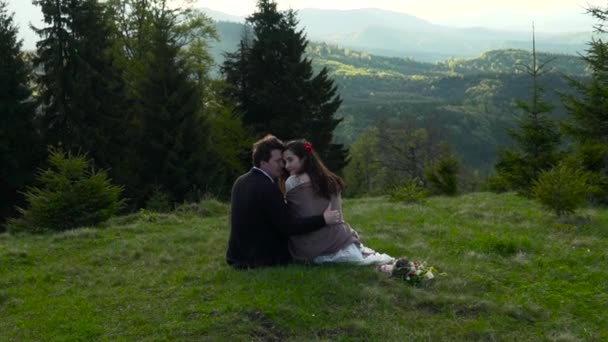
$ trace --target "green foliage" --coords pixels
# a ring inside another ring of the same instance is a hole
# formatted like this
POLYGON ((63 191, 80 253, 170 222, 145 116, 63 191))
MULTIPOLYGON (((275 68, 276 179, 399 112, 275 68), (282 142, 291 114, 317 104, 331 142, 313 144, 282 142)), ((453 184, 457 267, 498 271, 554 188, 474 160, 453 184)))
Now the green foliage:
POLYGON ((489 176, 485 171, 473 168, 469 168, 465 166, 463 166, 458 175, 458 192, 461 193, 477 192, 482 191, 487 191, 487 183, 489 176))
POLYGON ((224 216, 229 214, 229 206, 224 202, 219 201, 218 199, 211 197, 207 197, 198 202, 188 203, 183 204, 178 206, 175 210, 176 213, 183 214, 190 214, 195 215, 201 217, 219 217, 224 216))
MULTIPOLYGON (((570 84, 577 93, 573 94, 563 94, 563 101, 570 115, 570 120, 564 125, 565 131, 579 141, 584 142, 605 139, 608 129, 605 124, 608 119, 606 112, 606 108, 608 108, 608 81, 606 77, 608 57, 608 43, 600 39, 592 39, 586 54, 583 58, 591 72, 591 80, 581 80, 571 77, 569 78, 570 84)), ((602 26, 607 20, 608 9, 591 8, 590 12, 601 24, 596 26, 598 33, 605 33, 602 26)))
MULTIPOLYGON (((529 50, 517 49, 506 49, 504 50, 496 50, 484 52, 481 56, 471 59, 450 59, 444 62, 437 63, 452 72, 465 74, 483 71, 501 74, 507 73, 524 73, 524 70, 518 69, 513 69, 514 66, 528 65, 532 63, 533 55, 529 50)), ((566 54, 538 53, 538 58, 542 61, 552 60, 555 66, 550 72, 577 75, 584 75, 587 71, 584 65, 579 59, 574 56, 566 54)))
POLYGON ((349 196, 361 196, 367 194, 380 194, 384 188, 384 177, 381 177, 382 170, 382 166, 379 162, 377 154, 378 148, 378 128, 371 128, 359 136, 359 137, 350 147, 350 155, 351 159, 349 164, 344 171, 347 186, 346 191, 349 196))
POLYGON ((558 163, 561 157, 560 147, 561 137, 557 123, 548 115, 554 107, 542 99, 542 88, 539 83, 539 78, 543 72, 544 64, 538 66, 534 40, 533 41, 532 62, 531 66, 526 66, 528 75, 532 78, 531 98, 529 102, 517 101, 517 107, 525 114, 519 119, 518 127, 509 132, 516 145, 511 149, 504 149, 500 152, 498 160, 495 166, 496 172, 503 182, 507 183, 510 190, 515 190, 526 196, 530 196, 532 192, 532 182, 539 177, 540 172, 551 168, 558 163))
POLYGON ((119 186, 112 185, 105 171, 93 169, 90 160, 83 155, 77 155, 73 156, 60 150, 51 149, 49 159, 49 169, 41 170, 37 178, 40 186, 30 187, 25 194, 27 205, 26 209, 18 208, 23 217, 11 221, 8 228, 12 230, 36 232, 68 230, 79 227, 96 225, 112 217, 124 204, 124 200, 120 198, 122 190, 119 186))
POLYGON ((21 51, 22 42, 18 38, 18 30, 13 21, 14 14, 8 12, 8 3, 4 0, 0 0, 0 7, 0 226, 6 218, 15 214, 13 209, 15 205, 21 205, 24 197, 19 194, 26 185, 32 183, 39 157, 43 154, 44 150, 40 148, 40 139, 35 126, 35 104, 31 98, 32 92, 28 84, 30 71, 29 65, 25 61, 25 56, 21 51))
POLYGON ((389 192, 389 197, 390 201, 394 202, 411 203, 419 203, 425 199, 428 195, 427 191, 420 185, 420 181, 416 179, 410 179, 400 185, 394 186, 389 192))
POLYGON ((432 193, 437 194, 453 196, 458 193, 458 176, 460 169, 460 164, 454 155, 449 155, 439 160, 435 166, 428 168, 426 172, 426 178, 429 184, 430 190, 432 193))
MULTIPOLYGON (((127 192, 132 199, 133 209, 144 206, 154 194, 157 185, 168 195, 171 204, 180 203, 189 197, 194 200, 199 189, 215 190, 216 182, 214 178, 224 167, 223 160, 216 157, 210 146, 210 123, 206 103, 215 101, 208 93, 211 83, 207 74, 212 61, 207 50, 207 42, 216 37, 213 24, 209 18, 197 11, 171 6, 164 0, 139 1, 135 0, 114 0, 107 3, 113 14, 112 21, 117 30, 113 53, 117 62, 124 66, 123 78, 129 86, 129 117, 125 118, 131 125, 133 131, 129 138, 134 142, 128 159, 127 192)), ((225 182, 218 182, 224 191, 225 182)))
POLYGON ((576 209, 582 206, 593 189, 589 184, 589 174, 582 170, 563 163, 552 169, 541 173, 538 180, 534 182, 533 194, 536 199, 549 209, 554 211, 559 216, 561 216, 574 213, 576 209))
POLYGON ((37 73, 37 82, 40 89, 43 129, 48 145, 60 145, 68 151, 86 150, 92 152, 92 157, 99 165, 107 167, 121 159, 122 146, 127 143, 125 131, 128 127, 125 121, 126 91, 121 69, 117 66, 109 52, 112 46, 113 29, 109 20, 106 16, 106 5, 96 0, 37 0, 33 2, 41 8, 47 26, 34 29, 40 38, 34 64, 41 72, 37 73))
POLYGON ((516 191, 520 194, 526 196, 530 196, 532 183, 538 176, 534 169, 533 160, 527 159, 521 151, 501 149, 499 154, 495 169, 497 173, 493 179, 491 187, 497 191, 503 190, 506 191, 516 191))
POLYGON ((165 213, 169 212, 173 209, 170 196, 165 193, 160 186, 156 186, 152 194, 145 204, 145 208, 150 211, 160 213, 165 213))
POLYGON ((247 20, 252 32, 244 31, 238 51, 228 54, 221 69, 228 86, 224 94, 236 103, 236 110, 242 117, 243 123, 253 132, 256 137, 271 133, 285 140, 304 138, 310 140, 329 168, 339 173, 347 163, 347 151, 343 145, 333 142, 333 133, 340 120, 334 116, 342 102, 327 67, 314 74, 311 60, 305 54, 308 43, 304 32, 297 28, 298 21, 294 10, 278 11, 276 2, 269 0, 259 0, 257 4, 257 9, 247 20))
POLYGON ((606 168, 608 157, 608 144, 602 143, 596 140, 590 140, 578 144, 574 152, 569 158, 569 164, 575 167, 581 168, 587 172, 589 177, 588 181, 594 191, 590 194, 589 199, 594 202, 601 204, 608 204, 608 173, 606 168))
POLYGON ((137 87, 140 97, 140 116, 142 127, 141 140, 138 147, 138 154, 142 163, 141 186, 146 197, 152 194, 152 184, 157 184, 167 191, 172 201, 181 202, 193 184, 202 188, 205 183, 203 171, 206 162, 207 146, 207 126, 201 114, 202 99, 196 84, 190 80, 185 60, 179 58, 179 46, 173 41, 172 32, 176 25, 175 18, 167 9, 167 14, 154 17, 154 29, 151 35, 151 51, 144 63, 145 74, 138 80, 137 87))
POLYGON ((251 147, 255 139, 244 126, 239 115, 235 115, 233 105, 220 95, 226 84, 221 79, 213 82, 208 90, 206 98, 207 108, 207 121, 209 125, 209 143, 210 157, 215 163, 215 168, 209 168, 209 178, 214 180, 207 185, 206 192, 211 193, 223 199, 229 199, 231 187, 235 179, 251 165, 251 147))
POLYGON ((501 193, 509 191, 512 187, 512 180, 505 179, 504 175, 493 175, 487 178, 484 188, 488 190, 497 193, 501 193))
MULTIPOLYGON (((422 62, 408 57, 403 58, 375 55, 362 51, 354 51, 350 49, 327 43, 311 43, 306 52, 319 64, 325 65, 337 75, 344 76, 353 76, 372 75, 376 77, 405 77, 413 75, 423 75, 427 77, 452 75, 490 74, 524 74, 523 70, 513 68, 521 65, 530 64, 533 57, 531 51, 520 49, 507 49, 487 51, 475 58, 453 58, 435 63, 422 62)), ((556 74, 583 75, 587 73, 584 63, 575 56, 564 54, 556 54, 539 52, 538 56, 541 61, 552 60, 554 65, 551 72, 556 74)))
POLYGON ((388 191, 394 191, 394 184, 404 180, 417 179, 423 184, 428 184, 427 175, 437 176, 434 180, 439 187, 432 189, 444 193, 455 193, 457 189, 458 178, 449 174, 453 172, 458 173, 458 162, 454 158, 448 148, 441 139, 441 134, 430 123, 428 128, 418 128, 411 124, 393 124, 384 122, 378 127, 371 127, 356 140, 351 147, 352 151, 350 164, 345 170, 346 179, 348 186, 348 195, 379 194, 388 191), (432 165, 437 165, 433 172, 424 172, 432 165))
POLYGON ((110 5, 115 1, 81 0, 35 0, 35 4, 40 6, 45 22, 35 29, 40 38, 33 63, 36 69, 35 79, 38 92, 36 97, 40 110, 41 131, 44 135, 45 145, 61 146, 66 152, 86 151, 97 167, 105 169, 115 182, 125 187, 125 192, 132 200, 130 204, 138 204, 139 176, 143 173, 139 162, 137 146, 140 138, 140 119, 134 116, 136 102, 131 96, 136 88, 127 75, 135 74, 123 60, 122 54, 133 52, 119 46, 119 36, 123 29, 131 31, 114 20, 120 16, 110 5))
MULTIPOLYGON (((591 173, 589 181, 598 188, 591 200, 604 204, 608 204, 608 142, 606 138, 608 134, 608 79, 606 78, 608 61, 608 43, 601 39, 592 38, 587 51, 583 58, 591 72, 591 80, 581 80, 571 77, 569 78, 570 84, 576 93, 562 94, 562 99, 569 114, 569 119, 563 126, 565 133, 574 139, 575 145, 575 154, 578 161, 585 170, 591 173)), ((590 7, 587 12, 600 23, 595 27, 598 34, 605 34, 605 25, 608 19, 608 8, 590 7)))

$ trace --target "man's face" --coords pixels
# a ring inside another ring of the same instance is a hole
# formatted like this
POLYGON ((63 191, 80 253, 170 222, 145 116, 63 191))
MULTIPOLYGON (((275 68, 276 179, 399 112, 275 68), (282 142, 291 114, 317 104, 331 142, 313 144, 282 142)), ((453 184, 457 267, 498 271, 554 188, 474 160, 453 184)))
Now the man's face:
POLYGON ((281 175, 283 171, 284 163, 282 156, 282 150, 276 149, 271 151, 271 155, 269 161, 261 161, 260 165, 260 169, 264 170, 265 172, 273 178, 277 178, 281 175))

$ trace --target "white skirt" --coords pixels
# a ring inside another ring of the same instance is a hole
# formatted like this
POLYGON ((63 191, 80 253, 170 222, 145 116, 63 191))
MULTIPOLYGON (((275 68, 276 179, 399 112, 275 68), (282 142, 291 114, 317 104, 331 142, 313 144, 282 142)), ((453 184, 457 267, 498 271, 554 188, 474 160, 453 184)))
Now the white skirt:
POLYGON ((396 259, 386 254, 377 252, 367 247, 353 243, 337 252, 333 254, 314 257, 313 262, 318 264, 327 263, 349 263, 359 265, 373 265, 371 264, 379 265, 391 263, 396 259))

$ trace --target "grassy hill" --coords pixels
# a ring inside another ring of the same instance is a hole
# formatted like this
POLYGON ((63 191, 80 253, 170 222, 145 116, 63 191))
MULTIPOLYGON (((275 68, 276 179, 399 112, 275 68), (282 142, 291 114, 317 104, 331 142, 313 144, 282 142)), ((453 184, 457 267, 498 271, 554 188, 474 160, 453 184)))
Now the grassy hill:
POLYGON ((560 221, 541 210, 536 203, 509 194, 501 195, 479 193, 453 198, 433 198, 421 205, 391 204, 383 198, 370 198, 345 201, 346 218, 361 234, 367 245, 390 254, 426 260, 440 270, 435 282, 426 287, 416 288, 397 280, 388 279, 371 267, 298 265, 249 271, 235 271, 224 263, 229 224, 225 213, 213 216, 201 209, 169 214, 140 213, 114 219, 101 227, 91 227, 53 235, 0 235, 0 340, 245 340, 249 341, 368 340, 565 340, 608 340, 608 289, 605 251, 608 247, 608 210, 586 209, 578 220, 560 221))

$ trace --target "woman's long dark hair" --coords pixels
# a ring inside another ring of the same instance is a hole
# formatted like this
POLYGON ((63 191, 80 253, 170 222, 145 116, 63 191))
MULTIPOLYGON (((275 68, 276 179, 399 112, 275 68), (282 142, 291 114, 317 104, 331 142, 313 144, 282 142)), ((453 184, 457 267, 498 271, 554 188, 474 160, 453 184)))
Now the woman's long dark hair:
POLYGON ((327 168, 314 150, 314 147, 307 141, 303 139, 290 141, 286 145, 285 150, 288 150, 295 154, 301 161, 301 168, 300 172, 305 172, 309 175, 314 191, 321 196, 329 200, 331 196, 337 194, 344 189, 345 185, 344 181, 338 176, 332 172, 327 168))

